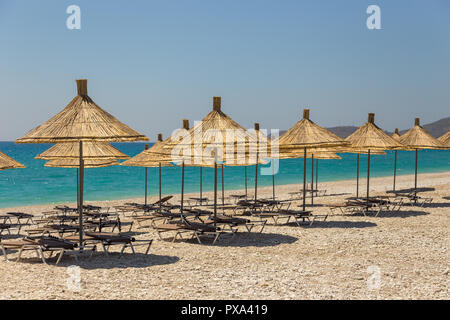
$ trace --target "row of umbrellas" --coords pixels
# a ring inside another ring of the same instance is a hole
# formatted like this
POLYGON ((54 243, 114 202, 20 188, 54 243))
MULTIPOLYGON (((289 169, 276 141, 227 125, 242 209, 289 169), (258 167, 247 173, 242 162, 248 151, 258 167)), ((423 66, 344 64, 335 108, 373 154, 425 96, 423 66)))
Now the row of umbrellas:
MULTIPOLYGON (((185 166, 200 166, 200 176, 202 167, 214 167, 214 215, 217 210, 217 168, 222 168, 222 196, 223 194, 223 167, 228 165, 235 166, 244 166, 246 176, 246 166, 256 165, 255 180, 255 201, 257 197, 257 179, 258 165, 267 163, 266 158, 305 158, 303 172, 303 211, 306 205, 306 158, 316 159, 334 159, 340 157, 335 152, 350 152, 358 154, 357 167, 359 167, 359 154, 364 153, 368 154, 367 187, 367 199, 369 199, 370 163, 370 154, 384 154, 384 150, 416 150, 415 188, 417 185, 417 151, 423 149, 443 149, 449 147, 449 133, 438 139, 433 138, 422 126, 417 118, 413 128, 400 137, 397 132, 391 137, 375 124, 374 114, 370 113, 367 122, 345 140, 310 120, 309 109, 304 109, 303 118, 277 139, 271 140, 259 130, 259 124, 255 124, 254 130, 246 130, 221 110, 221 97, 214 97, 212 111, 190 129, 188 120, 184 120, 182 128, 164 141, 160 134, 156 143, 131 159, 108 143, 113 142, 148 141, 148 138, 129 127, 98 106, 87 94, 87 79, 76 80, 78 94, 64 109, 46 122, 27 133, 24 137, 17 139, 15 143, 55 143, 55 145, 36 157, 48 161, 45 166, 56 167, 77 167, 79 220, 80 226, 80 243, 83 242, 82 220, 84 168, 116 165, 119 159, 128 159, 120 165, 146 167, 145 188, 145 199, 147 203, 147 167, 159 167, 160 176, 160 197, 161 195, 161 168, 170 166, 174 163, 182 167, 182 190, 181 213, 183 213, 184 173, 185 166), (270 155, 264 154, 265 149, 270 150, 270 155)), ((0 152, 0 167, 5 163, 5 168, 21 167, 21 165, 0 152)))

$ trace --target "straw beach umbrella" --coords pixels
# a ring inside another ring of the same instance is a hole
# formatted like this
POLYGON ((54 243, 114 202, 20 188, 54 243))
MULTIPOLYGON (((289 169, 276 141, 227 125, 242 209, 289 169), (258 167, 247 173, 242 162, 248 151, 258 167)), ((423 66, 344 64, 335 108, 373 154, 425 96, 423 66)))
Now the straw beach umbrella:
POLYGON ((26 168, 24 165, 15 160, 4 153, 0 151, 0 170, 12 169, 19 168, 26 168))
POLYGON ((147 205, 147 167, 159 167, 159 198, 161 201, 162 195, 161 187, 162 177, 162 167, 170 167, 174 166, 170 163, 169 159, 171 158, 167 157, 167 161, 161 161, 161 153, 165 152, 162 148, 165 143, 162 138, 162 134, 160 132, 157 136, 157 140, 150 149, 146 144, 144 151, 129 159, 121 163, 120 165, 127 166, 145 167, 145 205, 147 205), (156 161, 155 155, 159 155, 157 157, 160 161, 156 161))
POLYGON ((299 120, 295 125, 280 136, 278 140, 280 153, 294 151, 298 152, 299 149, 303 149, 304 158, 303 183, 303 212, 306 208, 306 164, 307 150, 313 148, 335 147, 348 145, 349 143, 344 141, 344 140, 333 133, 324 128, 319 126, 309 119, 309 109, 305 109, 303 113, 303 119, 299 120))
POLYGON ((16 143, 54 143, 75 142, 79 144, 79 212, 80 234, 80 249, 82 249, 83 237, 83 227, 82 223, 83 219, 83 192, 84 164, 83 147, 86 142, 115 142, 138 141, 147 141, 148 138, 122 123, 113 116, 101 108, 87 95, 87 79, 76 80, 77 86, 77 95, 64 109, 41 125, 30 131, 23 137, 16 140, 16 143))
POLYGON ((189 131, 186 137, 181 141, 172 141, 169 146, 175 150, 180 150, 180 148, 188 149, 192 152, 188 159, 193 159, 193 164, 198 164, 205 163, 214 165, 214 215, 216 218, 217 210, 217 166, 225 161, 227 157, 231 157, 235 155, 235 147, 241 145, 245 147, 246 143, 250 142, 255 143, 254 138, 241 126, 233 120, 221 110, 221 97, 213 97, 213 110, 209 113, 199 122, 194 125, 189 131))
POLYGON ((374 113, 369 113, 367 122, 356 130, 356 131, 345 139, 346 141, 350 142, 352 148, 356 148, 360 150, 367 150, 368 159, 367 182, 367 204, 369 201, 370 170, 370 160, 371 152, 376 151, 392 149, 399 148, 403 145, 387 134, 374 123, 374 113))
POLYGON ((414 127, 400 137, 400 142, 404 145, 415 150, 415 181, 414 185, 415 193, 415 202, 417 195, 417 181, 418 159, 418 149, 444 149, 445 147, 440 141, 427 132, 424 128, 420 126, 420 119, 415 117, 415 122, 414 127))
POLYGON ((438 139, 446 148, 450 148, 450 131, 440 137, 438 139))

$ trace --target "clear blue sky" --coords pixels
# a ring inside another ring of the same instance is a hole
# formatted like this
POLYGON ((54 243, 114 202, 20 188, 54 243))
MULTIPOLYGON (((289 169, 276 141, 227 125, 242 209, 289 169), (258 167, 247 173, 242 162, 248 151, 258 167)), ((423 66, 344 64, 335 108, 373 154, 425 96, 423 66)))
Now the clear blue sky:
POLYGON ((245 127, 252 127, 257 120, 262 127, 287 129, 297 121, 304 106, 310 106, 312 120, 323 126, 359 125, 365 122, 368 112, 376 112, 376 122, 386 130, 409 128, 417 116, 427 123, 450 115, 450 0, 398 0, 394 1, 364 0, 277 1, 273 0, 98 1, 86 0, 22 1, 0 0, 0 109, 0 140, 11 140, 21 136, 59 111, 75 96, 75 78, 87 78, 89 94, 99 105, 127 124, 154 140, 158 131, 167 134, 181 125, 181 119, 200 120, 211 108, 213 95, 222 95, 223 110, 245 127), (366 9, 371 3, 381 6, 381 30, 367 30, 366 25, 366 9), (81 6, 81 30, 67 30, 66 25, 66 8, 72 4, 81 6))

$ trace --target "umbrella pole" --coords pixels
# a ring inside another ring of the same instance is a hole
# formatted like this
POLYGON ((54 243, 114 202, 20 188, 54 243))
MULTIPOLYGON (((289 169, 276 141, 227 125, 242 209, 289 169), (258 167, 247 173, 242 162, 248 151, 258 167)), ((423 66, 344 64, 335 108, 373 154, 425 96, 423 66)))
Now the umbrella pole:
POLYGON ((217 161, 215 161, 214 166, 214 227, 216 228, 217 209, 217 161))
POLYGON ((396 189, 396 173, 397 157, 397 150, 395 150, 394 153, 394 174, 393 187, 393 191, 397 190, 396 189))
POLYGON ((311 205, 315 204, 314 203, 314 156, 312 153, 312 159, 311 157, 312 163, 311 161, 312 165, 312 169, 311 167, 312 170, 311 185, 311 205))
POLYGON ((80 251, 84 250, 83 249, 83 190, 84 170, 83 149, 83 144, 81 140, 79 143, 79 208, 78 206, 79 214, 79 235, 80 251))
POLYGON ((248 193, 247 188, 247 168, 248 167, 244 166, 244 170, 245 182, 244 180, 245 186, 245 200, 247 200, 248 193))
POLYGON ((416 149, 415 152, 415 188, 415 194, 414 199, 415 205, 417 202, 417 181, 418 165, 418 149, 416 149))
POLYGON ((318 159, 316 159, 316 190, 318 190, 318 159))
POLYGON ((77 188, 77 208, 79 208, 79 168, 76 168, 76 172, 77 188))
POLYGON ((359 157, 360 157, 358 152, 357 155, 357 171, 356 169, 357 177, 356 194, 356 198, 360 197, 359 196, 359 157))
POLYGON ((200 165, 200 205, 202 205, 202 168, 200 165))
POLYGON ((306 171, 307 149, 305 146, 304 151, 304 160, 303 177, 303 211, 305 211, 306 207, 306 171))
POLYGON ((182 177, 181 194, 181 198, 180 213, 183 214, 184 197, 184 174, 185 168, 184 161, 183 159, 182 166, 182 177))
POLYGON ((161 201, 162 197, 161 184, 161 161, 159 164, 159 208, 161 213, 162 202, 161 204, 161 201))
POLYGON ((370 148, 368 151, 368 161, 367 178, 367 204, 366 211, 368 211, 369 201, 369 191, 370 175, 370 148))
POLYGON ((256 204, 257 200, 257 193, 258 177, 258 163, 256 163, 255 168, 255 194, 254 201, 256 204))
POLYGON ((148 169, 149 168, 145 167, 145 200, 144 202, 145 206, 147 205, 147 201, 148 187, 148 169))
POLYGON ((273 191, 272 189, 273 196, 273 200, 275 200, 275 180, 274 165, 274 159, 272 159, 272 177, 273 191))
POLYGON ((222 163, 221 173, 221 177, 222 193, 222 203, 223 207, 225 205, 224 198, 224 167, 222 163))

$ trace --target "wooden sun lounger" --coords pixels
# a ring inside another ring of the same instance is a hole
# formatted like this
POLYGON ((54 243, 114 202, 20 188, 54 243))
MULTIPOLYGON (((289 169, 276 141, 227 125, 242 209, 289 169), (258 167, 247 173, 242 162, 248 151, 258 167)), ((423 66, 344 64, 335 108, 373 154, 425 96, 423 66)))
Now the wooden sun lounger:
POLYGON ((97 241, 102 245, 105 255, 109 255, 109 248, 114 245, 122 245, 119 257, 120 258, 124 253, 127 248, 130 248, 133 254, 135 254, 135 246, 146 246, 145 254, 147 255, 150 249, 153 240, 138 240, 128 235, 119 233, 97 232, 86 232, 85 235, 89 237, 89 241, 97 241))
MULTIPOLYGON (((167 240, 162 237, 162 233, 172 232, 176 233, 172 239, 172 242, 174 242, 178 236, 182 240, 182 235, 187 233, 191 235, 191 239, 196 238, 199 244, 203 244, 201 238, 207 236, 212 236, 213 240, 212 245, 216 242, 222 234, 222 230, 219 228, 214 228, 213 226, 203 223, 189 222, 183 218, 183 222, 174 224, 163 224, 154 226, 154 228, 158 233, 161 240, 167 240)), ((232 232, 233 236, 234 236, 235 232, 232 232)))
POLYGON ((218 224, 222 226, 226 226, 231 232, 237 231, 239 226, 244 226, 249 234, 252 230, 255 226, 259 226, 262 228, 257 232, 261 234, 266 224, 267 220, 257 221, 252 221, 248 219, 236 217, 231 217, 224 215, 217 215, 215 219, 213 215, 210 215, 207 220, 199 220, 203 223, 208 224, 214 224, 214 220, 218 224))
POLYGON ((77 257, 78 251, 76 250, 77 244, 66 240, 53 237, 48 237, 44 236, 42 237, 33 237, 11 240, 1 240, 0 245, 5 261, 9 261, 7 250, 18 250, 19 252, 15 262, 21 261, 23 251, 32 250, 36 252, 38 258, 42 260, 43 263, 47 264, 47 260, 52 257, 53 253, 55 252, 59 253, 56 263, 57 265, 65 254, 72 254, 77 262, 77 257), (50 252, 50 256, 46 258, 43 252, 50 252))

